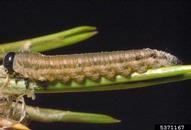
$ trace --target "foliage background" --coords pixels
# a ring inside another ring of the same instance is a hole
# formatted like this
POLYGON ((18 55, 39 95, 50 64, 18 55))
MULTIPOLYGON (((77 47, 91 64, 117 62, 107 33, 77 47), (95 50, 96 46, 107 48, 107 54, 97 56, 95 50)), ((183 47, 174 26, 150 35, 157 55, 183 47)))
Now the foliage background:
MULTIPOLYGON (((46 54, 53 54, 76 53, 102 51, 123 50, 139 48, 153 48, 165 50, 177 56, 186 64, 191 64, 191 58, 190 54, 191 46, 190 32, 191 21, 190 17, 191 9, 191 3, 186 1, 171 1, 151 2, 147 1, 141 2, 133 2, 122 0, 117 1, 97 2, 92 0, 78 1, 46 1, 39 2, 31 0, 26 0, 8 1, 2 0, 0 3, 0 43, 24 39, 60 31, 81 25, 90 25, 97 26, 99 33, 97 36, 80 44, 55 50, 50 52, 46 52, 46 54)), ((130 90, 126 91, 87 93, 72 93, 62 94, 38 95, 35 101, 28 100, 27 103, 44 107, 86 112, 93 112, 109 114, 124 121, 120 124, 108 125, 70 124, 56 123, 47 124, 34 122, 31 123, 31 129, 58 129, 56 130, 67 129, 77 130, 81 129, 86 130, 90 129, 95 130, 100 130, 104 129, 117 130, 131 129, 131 130, 143 128, 148 130, 154 128, 154 124, 161 123, 191 123, 190 114, 191 105, 190 101, 191 81, 183 81, 185 82, 174 83, 153 87, 130 90)))

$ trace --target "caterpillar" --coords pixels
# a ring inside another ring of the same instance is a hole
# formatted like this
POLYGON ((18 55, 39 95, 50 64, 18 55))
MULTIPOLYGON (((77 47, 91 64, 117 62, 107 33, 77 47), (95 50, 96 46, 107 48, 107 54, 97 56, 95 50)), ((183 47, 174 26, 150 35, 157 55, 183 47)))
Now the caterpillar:
POLYGON ((99 81, 100 77, 104 77, 110 80, 114 80, 117 75, 120 75, 126 77, 130 76, 133 72, 142 73, 146 72, 149 69, 157 68, 165 66, 170 66, 178 64, 181 64, 180 60, 174 56, 166 52, 153 49, 146 48, 146 49, 131 50, 121 51, 103 52, 93 53, 75 54, 69 55, 43 55, 39 53, 35 53, 25 52, 20 53, 10 52, 4 57, 3 64, 9 74, 15 77, 29 79, 33 81, 46 81, 51 82, 56 81, 60 81, 64 83, 68 83, 72 81, 79 83, 83 83, 87 79, 95 81, 99 81))

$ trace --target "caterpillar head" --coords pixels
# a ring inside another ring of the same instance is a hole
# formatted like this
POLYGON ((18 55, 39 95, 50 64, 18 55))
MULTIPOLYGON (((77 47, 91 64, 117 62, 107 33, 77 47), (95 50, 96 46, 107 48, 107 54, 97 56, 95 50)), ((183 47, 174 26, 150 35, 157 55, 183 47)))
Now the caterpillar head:
POLYGON ((15 52, 10 52, 6 54, 3 60, 3 65, 5 69, 6 69, 9 74, 11 74, 15 71, 13 69, 13 65, 15 54, 15 52))

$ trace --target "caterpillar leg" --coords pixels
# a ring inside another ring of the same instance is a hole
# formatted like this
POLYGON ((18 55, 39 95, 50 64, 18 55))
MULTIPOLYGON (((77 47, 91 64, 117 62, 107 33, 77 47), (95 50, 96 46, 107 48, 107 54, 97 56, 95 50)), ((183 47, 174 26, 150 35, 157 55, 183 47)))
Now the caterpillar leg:
POLYGON ((23 97, 25 95, 30 98, 31 97, 34 101, 35 97, 35 96, 33 84, 31 80, 27 78, 23 78, 15 77, 15 83, 18 83, 20 81, 24 81, 24 82, 26 89, 24 93, 23 92, 23 97))

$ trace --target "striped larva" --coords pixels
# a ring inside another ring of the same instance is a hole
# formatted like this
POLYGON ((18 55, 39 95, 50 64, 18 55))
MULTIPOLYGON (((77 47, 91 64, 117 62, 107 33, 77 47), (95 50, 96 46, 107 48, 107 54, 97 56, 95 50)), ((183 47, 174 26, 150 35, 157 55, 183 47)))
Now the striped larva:
POLYGON ((111 52, 89 53, 82 54, 62 55, 47 56, 39 53, 27 53, 25 52, 21 53, 17 53, 11 52, 6 55, 3 62, 4 67, 5 67, 10 75, 12 74, 16 77, 22 78, 29 79, 33 81, 46 81, 50 82, 55 81, 60 81, 66 83, 73 81, 81 83, 87 79, 95 81, 99 81, 102 76, 112 81, 118 75, 126 77, 130 76, 134 72, 143 73, 147 71, 148 69, 157 68, 165 66, 170 66, 180 64, 180 61, 174 56, 170 54, 163 51, 159 51, 154 49, 140 49, 138 50, 116 51, 111 52))

